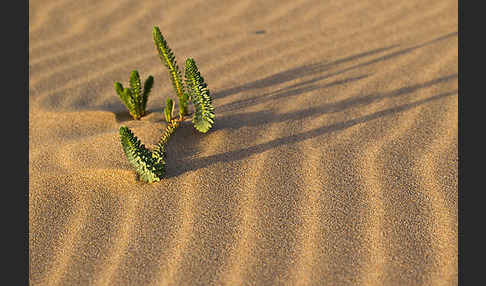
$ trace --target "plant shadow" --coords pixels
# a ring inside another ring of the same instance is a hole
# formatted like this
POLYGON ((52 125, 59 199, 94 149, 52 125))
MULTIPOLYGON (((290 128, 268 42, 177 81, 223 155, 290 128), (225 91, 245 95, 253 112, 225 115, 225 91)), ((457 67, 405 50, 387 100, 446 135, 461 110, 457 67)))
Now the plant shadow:
MULTIPOLYGON (((400 112, 406 111, 424 104, 450 96, 457 95, 458 90, 442 93, 425 99, 391 108, 364 116, 338 123, 313 129, 312 130, 272 140, 268 142, 233 151, 226 152, 221 154, 212 155, 200 158, 196 158, 186 161, 174 162, 178 168, 172 168, 171 173, 167 177, 173 177, 189 171, 192 171, 207 167, 220 162, 229 162, 242 160, 254 155, 262 153, 266 151, 286 145, 295 144, 310 139, 330 133, 343 130, 354 126, 363 123, 400 112)), ((268 113, 263 117, 262 121, 267 121, 266 124, 270 122, 268 119, 268 113)), ((295 117, 299 118, 306 113, 302 113, 300 116, 294 114, 286 118, 295 117)), ((234 123, 236 117, 229 120, 234 123)))
MULTIPOLYGON (((265 151, 286 145, 293 144, 344 129, 382 117, 405 111, 426 103, 457 94, 457 90, 438 94, 434 96, 349 120, 278 138, 265 143, 258 144, 219 154, 202 157, 199 156, 207 136, 214 132, 229 132, 229 134, 237 134, 236 130, 243 128, 264 130, 267 126, 284 122, 302 121, 326 114, 344 111, 351 108, 366 106, 382 100, 397 97, 457 78, 457 74, 452 74, 422 83, 404 87, 385 93, 375 93, 363 96, 357 96, 339 101, 316 106, 311 105, 303 109, 286 113, 278 113, 271 109, 260 111, 245 112, 245 108, 259 104, 272 104, 276 106, 283 104, 292 104, 282 102, 312 91, 316 91, 335 86, 351 83, 367 78, 370 74, 360 75, 337 80, 324 84, 319 84, 320 81, 333 77, 377 63, 390 60, 418 49, 457 35, 456 31, 421 44, 395 51, 390 51, 400 45, 390 46, 357 54, 331 62, 324 62, 305 65, 272 75, 252 82, 214 93, 213 97, 215 104, 218 99, 242 92, 278 85, 291 81, 307 78, 289 86, 256 96, 239 99, 222 105, 216 105, 216 111, 223 115, 216 114, 215 124, 212 131, 207 134, 202 134, 193 129, 191 121, 186 120, 171 139, 167 147, 168 163, 166 177, 176 177, 186 172, 193 171, 219 163, 224 163, 242 160, 265 151), (369 56, 375 57, 341 69, 327 73, 331 68, 335 68, 344 63, 354 61, 369 56)), ((117 121, 122 122, 130 119, 128 111, 116 112, 117 121)), ((239 140, 229 137, 230 141, 239 140)))
MULTIPOLYGON (((213 96, 216 99, 221 98, 245 91, 267 87, 280 84, 310 75, 324 72, 335 66, 362 58, 391 50, 400 46, 397 44, 372 50, 357 54, 330 62, 322 62, 304 65, 299 67, 290 69, 267 77, 238 86, 227 89, 214 93, 213 96)), ((415 50, 438 42, 458 35, 458 32, 452 32, 421 44, 410 47, 384 55, 368 61, 350 67, 322 77, 319 79, 324 79, 333 76, 379 62, 388 60, 415 50)))
MULTIPOLYGON (((312 106, 302 110, 282 114, 271 111, 273 110, 252 112, 240 114, 233 114, 220 117, 218 121, 217 129, 238 129, 245 126, 252 127, 260 127, 265 125, 287 121, 296 121, 314 117, 326 113, 334 113, 343 111, 343 110, 359 106, 364 106, 369 105, 384 99, 396 97, 438 84, 446 82, 451 80, 457 78, 458 74, 456 73, 423 83, 405 87, 386 93, 377 93, 364 96, 350 98, 331 103, 318 106, 312 106)), ((364 78, 367 76, 363 76, 359 78, 364 78)))
MULTIPOLYGON (((216 93, 212 96, 216 99, 251 90, 276 85, 310 76, 314 77, 277 90, 253 97, 240 99, 216 107, 217 111, 227 113, 222 116, 217 116, 212 132, 222 131, 229 132, 243 128, 257 129, 264 130, 267 126, 278 123, 300 121, 325 114, 345 111, 347 109, 369 105, 382 100, 402 96, 437 84, 444 83, 457 78, 457 73, 452 74, 422 83, 404 87, 385 93, 375 93, 363 96, 350 98, 318 106, 311 106, 301 110, 285 113, 278 113, 269 108, 262 111, 236 113, 248 107, 268 102, 277 105, 282 104, 281 100, 286 100, 313 91, 361 80, 370 76, 369 74, 356 76, 334 81, 320 86, 319 81, 376 63, 386 61, 440 41, 457 35, 456 31, 421 44, 412 47, 390 52, 396 45, 370 51, 354 55, 329 63, 321 63, 306 65, 286 71, 252 82, 216 93), (349 67, 325 74, 325 71, 341 63, 352 61, 367 56, 375 55, 381 52, 388 52, 388 53, 349 67)), ((382 117, 405 111, 433 101, 457 94, 457 89, 449 92, 441 93, 434 96, 342 122, 324 126, 307 131, 282 137, 268 142, 218 154, 202 157, 197 157, 197 152, 202 146, 198 146, 202 137, 207 135, 186 131, 185 138, 192 137, 191 143, 192 153, 188 152, 183 156, 171 156, 167 177, 175 177, 186 172, 208 167, 214 164, 238 161, 263 152, 286 145, 293 144, 344 129, 382 117)), ((183 145, 188 143, 184 141, 183 145)))

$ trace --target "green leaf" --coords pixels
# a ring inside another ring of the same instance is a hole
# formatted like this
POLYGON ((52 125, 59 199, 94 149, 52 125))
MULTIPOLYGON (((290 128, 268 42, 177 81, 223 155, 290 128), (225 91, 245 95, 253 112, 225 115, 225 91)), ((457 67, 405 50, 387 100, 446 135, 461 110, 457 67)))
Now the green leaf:
POLYGON ((167 123, 170 123, 173 117, 173 113, 175 104, 174 103, 172 99, 168 98, 166 101, 166 105, 164 109, 164 113, 167 123))
POLYGON ((146 114, 146 107, 148 96, 150 92, 153 85, 153 77, 151 76, 148 77, 144 84, 143 91, 142 90, 140 76, 137 70, 133 70, 130 74, 129 83, 130 88, 124 88, 122 84, 116 81, 114 85, 115 90, 122 101, 127 108, 131 116, 135 119, 139 119, 146 114))
POLYGON ((142 88, 141 83, 140 76, 137 70, 133 70, 130 74, 130 78, 129 82, 132 95, 135 105, 135 111, 137 115, 141 117, 144 111, 144 110, 141 109, 142 105, 142 88))
POLYGON ((149 151, 132 132, 127 126, 121 126, 119 131, 122 148, 129 162, 135 169, 141 180, 150 183, 158 181, 162 178, 165 172, 165 151, 163 146, 158 146, 154 152, 149 151))
POLYGON ((136 104, 132 91, 128 88, 124 88, 123 92, 122 93, 122 100, 125 104, 131 116, 135 119, 139 119, 140 117, 141 116, 137 113, 136 104))
POLYGON ((176 93, 179 99, 179 106, 184 114, 187 114, 187 101, 184 100, 184 87, 183 83, 181 79, 182 76, 174 55, 160 31, 160 30, 157 26, 153 26, 153 34, 154 42, 160 58, 163 64, 167 67, 169 71, 169 75, 176 93))
POLYGON ((149 75, 144 84, 144 87, 142 101, 142 107, 143 113, 145 113, 148 97, 153 86, 154 80, 153 76, 151 75, 149 75))
POLYGON ((187 85, 188 94, 195 108, 193 120, 193 125, 199 132, 206 133, 210 129, 211 129, 214 122, 215 115, 214 114, 214 108, 212 104, 212 99, 209 91, 203 77, 201 76, 196 64, 192 58, 188 58, 186 61, 185 69, 186 87, 187 85))
POLYGON ((121 83, 117 82, 116 83, 115 81, 114 86, 116 92, 120 97, 121 98, 123 90, 123 85, 121 83))
POLYGON ((116 82, 114 86, 116 91, 119 96, 121 100, 124 104, 129 110, 129 112, 132 105, 133 105, 133 101, 131 99, 131 95, 128 88, 123 88, 123 85, 117 82, 116 82))
POLYGON ((187 92, 184 92, 181 99, 180 97, 179 100, 179 114, 182 115, 187 115, 188 113, 187 107, 189 102, 189 96, 187 92))
POLYGON ((137 70, 133 70, 130 74, 130 82, 129 80, 130 87, 135 97, 137 98, 141 97, 142 92, 140 76, 137 70))

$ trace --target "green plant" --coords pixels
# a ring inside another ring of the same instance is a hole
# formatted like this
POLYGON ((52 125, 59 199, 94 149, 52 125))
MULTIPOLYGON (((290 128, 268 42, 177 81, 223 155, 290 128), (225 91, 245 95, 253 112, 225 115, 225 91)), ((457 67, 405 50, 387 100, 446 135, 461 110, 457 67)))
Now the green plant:
MULTIPOLYGON (((215 114, 211 96, 203 77, 201 75, 194 59, 190 58, 186 59, 184 72, 185 80, 185 85, 181 78, 181 73, 173 53, 168 46, 166 41, 160 32, 159 28, 155 26, 153 29, 153 36, 155 45, 163 64, 168 68, 170 77, 178 99, 179 107, 179 116, 174 118, 175 103, 172 99, 168 98, 163 111, 167 125, 160 139, 155 148, 151 151, 147 149, 128 127, 124 126, 120 126, 120 139, 123 150, 129 162, 134 168, 139 176, 140 180, 151 183, 161 180, 165 173, 166 165, 166 146, 170 138, 188 114, 187 108, 189 103, 192 102, 194 109, 194 114, 192 120, 193 125, 195 129, 202 133, 208 132, 212 127, 214 123, 215 114)), ((132 74, 131 77, 131 88, 128 93, 132 92, 131 90, 140 90, 140 85, 136 86, 137 80, 132 85, 132 74)), ((114 88, 118 91, 126 92, 120 84, 116 83, 114 88)), ((126 104, 130 111, 130 105, 132 101, 128 100, 126 104)), ((126 95, 125 98, 131 98, 126 95)))
POLYGON ((181 72, 179 68, 174 55, 160 31, 159 27, 153 26, 153 36, 154 42, 160 58, 163 64, 168 68, 171 81, 179 100, 179 109, 180 116, 187 115, 188 94, 185 91, 183 83, 181 77, 181 72))
POLYGON ((141 180, 152 183, 160 180, 165 172, 165 155, 164 146, 157 146, 152 152, 148 150, 132 132, 127 126, 121 126, 119 132, 120 132, 121 144, 124 152, 129 162, 135 169, 141 180))
POLYGON ((195 62, 191 57, 186 60, 185 71, 186 82, 188 89, 190 99, 194 105, 195 109, 194 116, 192 121, 195 128, 202 133, 206 133, 213 125, 215 116, 214 112, 214 108, 212 105, 212 100, 210 96, 210 93, 205 82, 198 69, 195 62))
POLYGON ((133 70, 130 74, 129 85, 131 86, 128 88, 124 88, 122 84, 118 82, 115 82, 114 87, 122 102, 124 103, 132 117, 137 120, 144 116, 146 112, 146 106, 148 97, 150 92, 153 85, 153 76, 149 75, 144 84, 143 91, 141 84, 140 76, 137 70, 133 70))

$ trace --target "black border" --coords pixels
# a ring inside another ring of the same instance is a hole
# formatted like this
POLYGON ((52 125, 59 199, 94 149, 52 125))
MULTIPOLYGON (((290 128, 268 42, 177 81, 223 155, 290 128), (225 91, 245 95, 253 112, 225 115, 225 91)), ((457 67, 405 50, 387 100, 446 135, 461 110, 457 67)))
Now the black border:
POLYGON ((4 55, 9 67, 8 74, 12 75, 5 84, 11 88, 3 98, 15 99, 7 106, 17 106, 8 111, 8 117, 4 117, 10 130, 5 134, 14 134, 11 151, 7 149, 6 155, 9 162, 15 161, 11 159, 14 155, 17 158, 15 168, 11 169, 13 174, 7 174, 5 192, 11 192, 16 202, 25 207, 22 208, 8 199, 4 200, 5 208, 4 218, 8 222, 6 228, 8 233, 14 229, 16 233, 20 232, 21 238, 12 235, 9 242, 4 242, 8 255, 4 255, 7 277, 3 277, 3 281, 14 281, 6 284, 29 285, 29 163, 29 48, 28 44, 29 34, 29 0, 24 1, 14 1, 9 3, 8 8, 3 10, 5 15, 2 19, 2 26, 4 30, 4 48, 6 45, 8 50, 4 55), (21 188, 13 187, 18 184, 11 184, 8 182, 16 182, 22 184, 21 188), (18 111, 23 108, 22 112, 18 111))
MULTIPOLYGON (((22 82, 16 86, 22 87, 22 92, 16 91, 18 94, 17 98, 21 101, 16 105, 24 108, 23 128, 16 128, 19 138, 23 138, 23 144, 19 144, 24 152, 25 156, 23 162, 22 168, 25 172, 21 179, 25 192, 19 191, 17 192, 20 198, 24 203, 26 210, 17 216, 22 220, 18 224, 23 234, 23 239, 19 240, 23 245, 23 250, 19 256, 23 258, 22 263, 24 267, 18 265, 18 269, 24 269, 24 275, 16 275, 16 279, 11 279, 14 281, 19 281, 19 283, 13 283, 19 285, 24 284, 29 285, 30 264, 29 263, 29 0, 11 2, 11 4, 15 3, 18 7, 20 11, 19 15, 24 15, 24 17, 18 17, 19 22, 16 26, 20 31, 13 30, 20 36, 20 40, 24 49, 17 49, 16 53, 22 53, 17 58, 22 59, 23 62, 18 64, 19 73, 23 73, 22 82), (21 96, 22 93, 26 96, 21 96)), ((8 14, 10 9, 5 9, 8 14)), ((8 19, 15 18, 16 17, 7 17, 8 19)), ((12 27, 7 24, 9 30, 12 27)), ((23 174, 19 170, 18 174, 23 174)), ((14 271, 13 274, 19 274, 14 271)))
POLYGON ((2 175, 3 182, 2 217, 4 224, 4 232, 2 236, 3 259, 5 267, 2 280, 11 285, 29 285, 29 187, 28 183, 29 169, 29 66, 29 54, 28 42, 29 36, 29 0, 23 1, 12 1, 2 10, 3 14, 0 21, 2 29, 2 37, 3 41, 2 50, 3 61, 2 72, 3 85, 2 98, 2 116, 4 124, 2 126, 2 139, 3 161, 2 175))

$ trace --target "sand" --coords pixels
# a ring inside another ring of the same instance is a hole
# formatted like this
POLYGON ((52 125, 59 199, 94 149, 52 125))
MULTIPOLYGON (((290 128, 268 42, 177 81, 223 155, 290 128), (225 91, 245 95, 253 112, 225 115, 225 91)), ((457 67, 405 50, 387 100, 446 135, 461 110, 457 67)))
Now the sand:
POLYGON ((29 277, 31 285, 456 285, 458 281, 458 150, 458 2, 454 1, 265 0, 219 1, 101 1, 47 0, 29 2, 29 277), (169 142, 167 175, 161 182, 150 184, 139 182, 123 153, 119 139, 119 127, 126 124, 148 147, 154 147, 165 126, 162 108, 166 98, 175 98, 167 71, 160 61, 152 40, 152 26, 159 25, 181 67, 188 56, 195 59, 212 95, 216 114, 214 129, 205 134, 197 133, 188 117, 169 142), (143 78, 153 74, 156 82, 148 101, 148 115, 134 122, 112 87, 115 80, 127 85, 130 72, 136 68, 143 78))

